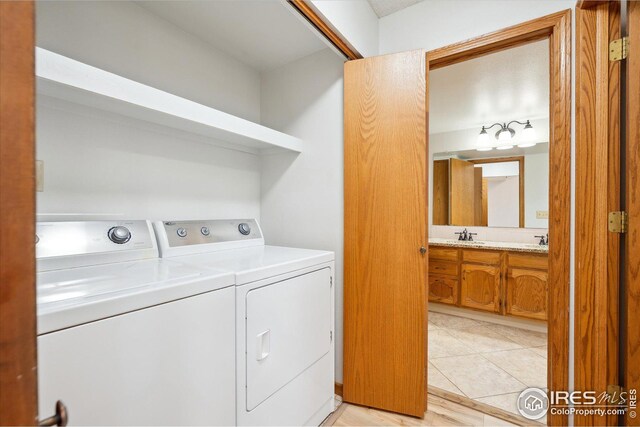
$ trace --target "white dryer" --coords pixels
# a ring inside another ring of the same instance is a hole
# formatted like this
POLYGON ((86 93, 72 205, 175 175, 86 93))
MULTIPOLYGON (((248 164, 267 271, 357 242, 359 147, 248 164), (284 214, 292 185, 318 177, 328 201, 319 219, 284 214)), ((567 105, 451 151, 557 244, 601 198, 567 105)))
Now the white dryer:
POLYGON ((37 224, 36 248, 37 260, 38 370, 40 414, 47 413, 59 398, 67 406, 70 425, 235 425, 235 306, 234 276, 227 271, 201 268, 178 262, 159 259, 156 241, 149 221, 84 221, 80 222, 42 222, 37 224))
POLYGON ((235 220, 185 221, 170 221, 154 223, 162 257, 206 268, 228 269, 236 275, 236 335, 237 419, 238 425, 319 425, 334 409, 334 252, 271 246, 265 245, 262 233, 257 221, 250 219, 235 220))

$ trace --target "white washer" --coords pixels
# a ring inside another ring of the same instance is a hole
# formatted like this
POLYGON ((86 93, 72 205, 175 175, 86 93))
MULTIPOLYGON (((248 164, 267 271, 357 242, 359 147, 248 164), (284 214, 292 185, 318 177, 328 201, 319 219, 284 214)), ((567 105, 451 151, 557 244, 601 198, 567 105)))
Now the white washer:
POLYGON ((266 246, 258 222, 250 218, 238 220, 172 221, 154 223, 162 257, 202 267, 227 269, 235 274, 236 281, 237 405, 237 425, 319 425, 334 409, 334 290, 333 286, 334 266, 334 252, 271 246, 266 246))
POLYGON ((158 259, 157 243, 149 221, 84 221, 80 222, 43 222, 37 224, 36 251, 38 262, 37 284, 39 405, 41 414, 46 414, 59 398, 68 408, 70 425, 235 425, 235 376, 232 368, 235 362, 235 300, 234 275, 222 270, 205 269, 172 261, 158 259))

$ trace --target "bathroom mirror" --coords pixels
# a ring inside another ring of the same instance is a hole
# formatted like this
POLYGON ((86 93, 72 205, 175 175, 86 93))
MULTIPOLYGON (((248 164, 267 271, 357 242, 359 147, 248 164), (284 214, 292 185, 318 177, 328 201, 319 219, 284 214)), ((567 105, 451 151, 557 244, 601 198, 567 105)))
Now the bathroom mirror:
POLYGON ((435 225, 540 228, 548 228, 549 148, 549 74, 548 41, 539 41, 431 71, 429 78, 430 102, 429 110, 430 182, 431 224, 435 225))

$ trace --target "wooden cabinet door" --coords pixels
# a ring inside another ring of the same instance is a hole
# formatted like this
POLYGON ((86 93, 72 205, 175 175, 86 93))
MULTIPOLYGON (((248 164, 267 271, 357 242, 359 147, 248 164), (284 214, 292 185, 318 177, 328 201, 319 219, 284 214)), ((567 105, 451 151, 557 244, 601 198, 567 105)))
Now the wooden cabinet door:
POLYGON ((458 287, 458 282, 457 278, 438 275, 429 274, 429 301, 455 305, 457 301, 458 287))
POLYGON ((362 405, 422 417, 426 409, 427 285, 427 255, 421 254, 420 247, 427 247, 427 199, 426 60, 425 51, 413 51, 349 61, 344 66, 344 179, 345 183, 344 258, 344 401, 362 405))
POLYGON ((541 320, 547 320, 548 294, 548 273, 545 271, 510 268, 507 277, 506 300, 506 313, 510 315, 541 320))
POLYGON ((460 302, 461 306, 493 312, 499 312, 500 308, 500 268, 496 266, 468 264, 462 264, 461 279, 461 298, 460 302))

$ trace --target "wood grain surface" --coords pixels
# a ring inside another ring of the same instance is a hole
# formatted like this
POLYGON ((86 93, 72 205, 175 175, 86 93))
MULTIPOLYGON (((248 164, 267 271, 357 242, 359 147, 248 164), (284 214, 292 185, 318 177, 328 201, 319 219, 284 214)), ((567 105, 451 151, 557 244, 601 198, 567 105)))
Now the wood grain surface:
POLYGON ((37 417, 35 254, 35 182, 34 99, 34 8, 33 2, 12 2, 2 1, 0 5, 0 226, 0 364, 0 425, 34 425, 37 417))
POLYGON ((450 178, 449 199, 450 221, 449 225, 464 226, 471 226, 475 224, 475 197, 474 193, 475 185, 475 178, 474 165, 468 161, 450 158, 450 178))
POLYGON ((420 417, 424 415, 426 402, 427 324, 427 256, 420 253, 420 246, 427 247, 427 179, 426 78, 425 55, 421 50, 346 62, 344 79, 345 169, 344 366, 344 401, 420 417))
MULTIPOLYGON (((640 77, 640 26, 640 2, 632 1, 628 3, 629 40, 631 45, 636 47, 630 50, 627 62, 626 124, 626 158, 627 164, 626 187, 626 206, 629 216, 629 228, 626 238, 626 289, 627 311, 626 350, 626 366, 625 381, 627 388, 633 388, 640 389, 640 77)), ((626 421, 627 425, 640 426, 640 413, 633 419, 627 414, 626 421)))

